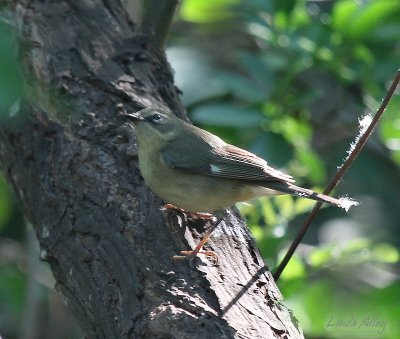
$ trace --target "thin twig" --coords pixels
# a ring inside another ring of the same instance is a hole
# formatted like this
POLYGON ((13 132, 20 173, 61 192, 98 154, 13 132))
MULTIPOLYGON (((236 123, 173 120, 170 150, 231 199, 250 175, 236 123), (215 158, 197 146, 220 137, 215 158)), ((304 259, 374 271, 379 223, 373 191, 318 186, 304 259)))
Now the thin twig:
MULTIPOLYGON (((370 124, 363 134, 359 137, 347 158, 323 193, 329 195, 347 171, 350 166, 359 154, 370 136, 386 108, 400 81, 400 71, 399 69, 385 97, 370 124)), ((321 207, 323 203, 318 202, 311 211, 304 224, 296 236, 287 252, 285 256, 273 274, 275 281, 277 281, 300 243, 314 218, 321 207)))

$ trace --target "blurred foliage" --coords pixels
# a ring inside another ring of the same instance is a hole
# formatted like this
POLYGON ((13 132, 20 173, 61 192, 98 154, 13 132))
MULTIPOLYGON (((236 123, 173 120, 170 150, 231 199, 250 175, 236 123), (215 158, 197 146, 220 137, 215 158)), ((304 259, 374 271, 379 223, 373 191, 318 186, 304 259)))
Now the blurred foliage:
MULTIPOLYGON (((220 0, 214 3, 200 0, 184 0, 168 49, 169 59, 176 73, 176 82, 183 92, 183 100, 193 121, 230 142, 250 150, 266 159, 273 165, 285 169, 295 177, 298 183, 321 191, 343 160, 351 142, 358 133, 358 120, 377 109, 389 83, 393 79, 400 64, 400 3, 396 0, 342 1, 310 1, 302 0, 280 1, 257 0, 247 1, 220 0)), ((309 233, 284 272, 279 285, 288 303, 301 323, 307 336, 396 338, 400 330, 399 316, 400 305, 394 300, 400 296, 398 234, 400 204, 395 187, 400 185, 400 124, 398 111, 400 96, 395 96, 386 111, 378 130, 337 189, 336 195, 348 194, 361 201, 361 206, 348 213, 329 207, 322 210, 309 233)), ((267 264, 273 269, 280 262, 302 221, 313 206, 313 202, 288 196, 280 196, 272 199, 262 198, 249 204, 239 204, 240 211, 245 216, 267 264)))
MULTIPOLYGON (((375 111, 386 92, 387 85, 399 67, 400 53, 400 2, 396 0, 341 0, 335 1, 279 0, 183 0, 171 33, 167 54, 175 72, 176 83, 183 92, 182 98, 193 121, 230 142, 248 149, 293 175, 299 184, 321 190, 341 163, 358 128, 358 120, 367 113, 375 111)), ((375 134, 336 191, 336 195, 348 194, 358 199, 362 204, 348 213, 329 207, 323 209, 279 281, 279 286, 289 306, 299 320, 307 337, 357 337, 396 338, 400 332, 399 233, 399 202, 396 188, 400 186, 400 96, 396 95, 389 105, 375 134)), ((29 324, 27 317, 32 300, 38 307, 36 323, 46 324, 47 333, 36 332, 31 338, 72 338, 79 337, 70 317, 56 293, 51 289, 54 284, 47 268, 29 260, 38 257, 38 250, 32 251, 31 238, 11 192, 4 181, 0 182, 0 335, 10 339, 22 336, 23 327, 29 324)), ((262 198, 249 204, 239 204, 240 211, 245 216, 268 266, 272 269, 277 266, 305 217, 313 206, 313 202, 288 196, 280 196, 272 199, 262 198)), ((5 20, 0 22, 0 115, 16 114, 23 91, 19 65, 15 58, 16 40, 5 20)))
POLYGON ((0 21, 0 99, 0 116, 6 112, 13 115, 13 110, 15 110, 23 91, 22 81, 22 77, 18 62, 15 58, 16 40, 11 27, 7 23, 0 21))

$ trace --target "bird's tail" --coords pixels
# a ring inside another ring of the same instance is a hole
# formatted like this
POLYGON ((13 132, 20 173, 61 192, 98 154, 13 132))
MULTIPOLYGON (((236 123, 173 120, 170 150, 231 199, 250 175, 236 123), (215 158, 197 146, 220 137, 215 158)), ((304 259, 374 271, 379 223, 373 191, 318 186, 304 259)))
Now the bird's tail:
POLYGON ((267 187, 283 193, 291 194, 296 196, 310 199, 321 202, 330 204, 344 209, 348 211, 351 207, 356 206, 360 203, 352 199, 347 197, 337 198, 331 197, 324 194, 315 192, 309 189, 306 189, 287 182, 274 182, 272 183, 268 183, 267 187))

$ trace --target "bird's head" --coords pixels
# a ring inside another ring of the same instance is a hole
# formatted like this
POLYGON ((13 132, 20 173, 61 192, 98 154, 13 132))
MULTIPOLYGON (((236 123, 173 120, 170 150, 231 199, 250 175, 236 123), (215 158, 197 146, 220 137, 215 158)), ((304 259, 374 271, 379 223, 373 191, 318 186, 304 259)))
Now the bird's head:
POLYGON ((152 143, 157 142, 168 141, 174 138, 178 132, 179 128, 182 128, 184 122, 171 113, 159 108, 152 107, 143 109, 135 113, 127 114, 125 115, 127 119, 134 123, 137 139, 139 144, 143 143, 152 142, 152 143))

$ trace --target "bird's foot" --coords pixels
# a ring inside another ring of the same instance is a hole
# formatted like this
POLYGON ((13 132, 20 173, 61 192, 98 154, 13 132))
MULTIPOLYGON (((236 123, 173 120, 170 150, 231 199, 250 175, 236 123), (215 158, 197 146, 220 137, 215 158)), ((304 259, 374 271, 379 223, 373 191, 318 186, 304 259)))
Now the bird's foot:
POLYGON ((193 251, 180 251, 180 255, 173 256, 174 261, 175 260, 188 259, 192 259, 198 255, 196 254, 204 254, 207 256, 213 257, 215 261, 215 264, 218 264, 218 256, 212 251, 203 251, 202 249, 205 244, 214 230, 220 223, 222 220, 222 216, 215 221, 213 223, 209 229, 207 231, 205 235, 198 245, 197 245, 193 251))

